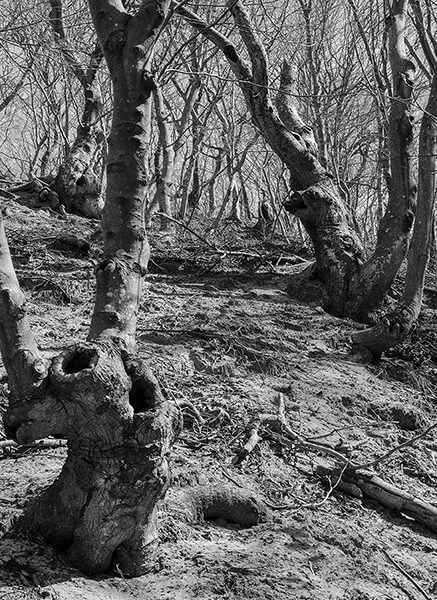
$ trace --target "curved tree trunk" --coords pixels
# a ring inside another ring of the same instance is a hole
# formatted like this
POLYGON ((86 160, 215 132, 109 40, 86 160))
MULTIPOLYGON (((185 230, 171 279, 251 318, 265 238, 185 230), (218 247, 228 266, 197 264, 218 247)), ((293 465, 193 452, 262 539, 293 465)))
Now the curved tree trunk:
POLYGON ((387 22, 390 48, 389 54, 392 76, 392 95, 388 129, 390 161, 390 173, 387 181, 389 197, 387 207, 379 226, 375 251, 362 268, 359 275, 353 283, 348 304, 348 313, 362 318, 370 311, 379 307, 392 284, 399 269, 407 253, 414 216, 417 187, 413 166, 415 113, 413 96, 415 73, 415 65, 407 58, 405 44, 405 31, 407 16, 408 0, 396 0, 393 4, 390 18, 387 22))
POLYGON ((176 7, 177 12, 223 52, 238 80, 254 123, 272 149, 289 169, 292 195, 284 204, 285 209, 300 219, 312 241, 316 256, 317 274, 324 286, 324 308, 333 314, 340 316, 346 315, 362 319, 383 300, 406 253, 413 216, 412 210, 416 190, 410 174, 410 156, 412 137, 412 117, 410 104, 415 66, 405 56, 403 29, 407 0, 397 0, 393 3, 392 32, 392 61, 397 97, 393 103, 392 120, 394 177, 400 180, 395 183, 380 232, 376 255, 366 262, 362 246, 352 217, 329 173, 323 165, 312 131, 302 120, 292 102, 288 87, 292 84, 291 77, 283 76, 275 110, 270 99, 267 55, 240 0, 227 0, 228 9, 232 14, 252 64, 248 65, 231 40, 206 23, 197 15, 184 7, 176 7))
POLYGON ((419 162, 418 197, 415 222, 410 246, 404 290, 400 305, 391 313, 385 316, 380 324, 370 329, 357 332, 352 336, 355 343, 359 346, 367 348, 374 356, 379 357, 383 352, 405 340, 419 316, 421 308, 426 268, 428 263, 433 236, 433 229, 436 191, 437 156, 437 75, 434 73, 430 95, 422 120, 419 143, 419 162))
POLYGON ((143 278, 150 254, 144 222, 144 200, 147 177, 146 159, 150 130, 150 99, 153 83, 148 71, 157 32, 167 14, 169 0, 144 1, 133 17, 129 17, 120 0, 97 0, 90 3, 91 14, 112 76, 114 97, 113 121, 109 140, 107 196, 103 214, 104 257, 96 269, 97 287, 95 306, 87 342, 68 348, 48 364, 41 360, 25 315, 23 300, 13 269, 3 231, 0 227, 0 347, 8 374, 11 393, 10 405, 4 416, 5 427, 22 444, 51 434, 68 438, 68 457, 59 477, 34 504, 18 523, 19 528, 36 531, 67 554, 73 564, 88 574, 103 572, 115 563, 126 575, 140 575, 154 568, 158 541, 156 522, 156 502, 164 494, 169 483, 168 454, 178 428, 179 420, 174 406, 163 397, 156 379, 135 352, 135 332, 143 278))
POLYGON ((295 192, 284 206, 287 210, 301 219, 312 240, 316 256, 318 273, 326 288, 325 308, 334 314, 341 315, 345 314, 350 281, 356 276, 364 260, 362 246, 349 213, 332 181, 332 177, 321 164, 314 152, 314 148, 309 146, 305 137, 294 127, 293 114, 290 114, 289 122, 285 123, 272 105, 269 94, 268 68, 265 50, 254 32, 251 22, 240 1, 228 0, 228 4, 251 60, 251 67, 246 63, 230 40, 205 22, 197 15, 184 7, 176 9, 187 21, 213 43, 222 50, 239 82, 254 123, 273 150, 289 168, 292 186, 295 192))

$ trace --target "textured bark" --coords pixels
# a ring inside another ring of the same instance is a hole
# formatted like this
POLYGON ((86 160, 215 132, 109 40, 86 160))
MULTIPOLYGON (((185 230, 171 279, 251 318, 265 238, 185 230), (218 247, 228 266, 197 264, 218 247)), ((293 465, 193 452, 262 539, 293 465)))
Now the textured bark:
POLYGON ((84 108, 74 141, 58 171, 53 187, 67 211, 81 214, 88 217, 100 218, 103 206, 102 191, 102 179, 99 173, 98 164, 105 136, 98 126, 102 104, 95 78, 103 56, 98 43, 91 55, 89 64, 86 69, 80 62, 69 42, 65 33, 63 21, 63 8, 61 0, 50 0, 51 10, 49 14, 50 23, 62 55, 81 85, 84 97, 84 108))
POLYGON ((339 468, 333 468, 324 464, 319 464, 316 468, 316 473, 322 478, 327 480, 331 486, 333 479, 338 481, 336 489, 359 498, 365 496, 374 500, 380 504, 408 516, 432 531, 437 532, 437 508, 431 504, 406 492, 383 480, 370 471, 339 468))
POLYGON ((322 113, 322 109, 320 99, 322 90, 319 79, 320 71, 320 63, 317 62, 314 50, 315 46, 315 42, 313 38, 313 30, 311 22, 312 4, 312 0, 299 0, 304 18, 305 36, 307 60, 308 67, 310 74, 312 86, 312 106, 314 113, 319 153, 319 159, 322 165, 326 167, 328 163, 327 146, 327 136, 325 119, 322 113))
POLYGON ((180 215, 180 219, 184 220, 188 210, 195 210, 200 196, 199 187, 199 156, 200 150, 205 134, 205 129, 201 124, 197 112, 200 101, 200 88, 192 108, 192 147, 187 168, 182 181, 180 215))
MULTIPOLYGON (((324 308, 337 316, 347 315, 362 319, 371 311, 380 305, 393 280, 406 253, 412 224, 416 187, 411 175, 411 154, 413 131, 412 93, 415 70, 413 63, 407 58, 404 45, 404 32, 407 0, 396 0, 393 4, 393 12, 390 22, 391 48, 391 60, 395 90, 390 120, 392 179, 389 205, 381 225, 375 254, 366 262, 353 219, 338 189, 320 159, 311 129, 305 125, 292 102, 292 76, 286 64, 283 69, 280 90, 276 100, 277 112, 270 101, 267 55, 240 0, 227 0, 227 6, 233 17, 251 61, 250 65, 241 57, 235 45, 226 37, 185 7, 176 9, 185 19, 223 52, 239 82, 254 124, 274 151, 289 169, 292 195, 284 204, 285 209, 300 219, 311 239, 315 250, 318 276, 325 286, 324 308)), ((302 1, 301 5, 305 11, 311 5, 302 1)))
POLYGON ((417 187, 413 166, 415 113, 413 96, 415 73, 415 66, 407 57, 405 45, 405 31, 407 15, 408 0, 398 0, 393 3, 391 16, 388 24, 390 49, 389 53, 392 75, 392 95, 388 130, 390 161, 390 174, 387 181, 389 195, 387 207, 379 226, 375 251, 368 261, 363 266, 358 276, 351 287, 351 296, 348 302, 347 313, 363 318, 370 311, 379 307, 387 291, 391 286, 398 271, 407 253, 414 216, 417 187))
POLYGON ((47 374, 47 365, 40 355, 35 339, 31 330, 25 307, 25 298, 20 289, 13 266, 5 233, 2 213, 0 211, 0 350, 9 379, 9 386, 13 397, 27 396, 44 381, 47 374))
MULTIPOLYGON (((179 8, 178 12, 195 28, 214 44, 222 50, 239 82, 254 124, 274 151, 289 169, 292 186, 295 192, 285 206, 287 210, 300 218, 311 238, 315 249, 319 276, 325 285, 326 291, 325 307, 334 314, 343 315, 346 309, 350 281, 358 273, 363 260, 363 250, 349 213, 332 181, 332 177, 321 164, 299 131, 296 118, 291 111, 284 123, 270 101, 267 56, 264 48, 253 31, 250 20, 240 1, 229 0, 228 5, 250 57, 251 65, 247 64, 229 39, 210 26, 194 13, 185 8, 179 8)), ((278 101, 283 117, 286 107, 279 97, 278 101)))
POLYGON ((157 538, 155 502, 165 493, 169 480, 167 456, 174 437, 175 425, 173 408, 163 397, 153 376, 141 361, 122 352, 112 343, 74 345, 52 360, 44 392, 39 392, 10 407, 4 421, 11 432, 16 427, 16 440, 23 445, 53 434, 69 439, 68 457, 60 475, 17 524, 20 529, 36 531, 58 548, 66 552, 71 562, 85 573, 105 572, 115 562, 127 575, 138 575, 155 567, 157 538))
POLYGON ((108 141, 107 176, 107 191, 102 223, 104 238, 104 259, 97 268, 97 296, 88 339, 107 337, 121 337, 129 347, 133 347, 135 334, 139 298, 150 252, 145 228, 144 213, 144 199, 147 193, 148 172, 146 158, 150 133, 150 113, 151 97, 155 84, 150 72, 150 64, 155 36, 167 9, 169 2, 144 2, 134 17, 130 18, 119 1, 91 2, 90 8, 101 45, 110 70, 113 87, 114 102, 112 127, 108 141))
POLYGON ((419 143, 419 158, 418 197, 415 222, 410 247, 406 274, 405 285, 400 305, 391 313, 386 315, 378 325, 370 329, 358 332, 352 336, 355 343, 370 350, 373 355, 378 356, 385 351, 406 339, 420 314, 426 270, 433 238, 433 220, 435 208, 437 161, 437 76, 434 74, 429 99, 422 118, 419 143))
POLYGON ((134 353, 136 321, 149 250, 144 223, 144 200, 147 176, 145 159, 149 141, 151 80, 148 69, 157 33, 167 13, 169 1, 145 1, 131 18, 119 0, 97 0, 89 3, 94 23, 110 69, 114 95, 113 125, 109 141, 107 199, 103 212, 104 258, 96 268, 97 287, 95 307, 87 342, 68 348, 47 365, 41 361, 26 319, 24 307, 2 230, 0 236, 0 345, 12 392, 10 405, 4 416, 5 427, 22 444, 49 436, 61 436, 68 439, 68 457, 60 475, 19 521, 18 528, 39 532, 48 541, 65 552, 76 567, 89 574, 104 572, 115 563, 126 575, 141 575, 155 566, 157 548, 156 503, 165 492, 169 482, 168 453, 178 428, 178 416, 174 406, 163 397, 157 381, 147 367, 134 353))

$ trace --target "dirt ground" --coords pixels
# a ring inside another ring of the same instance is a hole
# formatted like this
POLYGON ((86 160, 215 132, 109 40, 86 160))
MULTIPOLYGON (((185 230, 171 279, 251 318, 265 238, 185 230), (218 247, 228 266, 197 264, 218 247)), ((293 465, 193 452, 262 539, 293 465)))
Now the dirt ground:
MULTIPOLYGON (((132 598, 152 600, 165 599, 356 600, 437 598, 437 536, 414 521, 370 501, 346 496, 326 488, 313 472, 317 456, 266 434, 245 461, 236 465, 235 454, 246 440, 248 424, 260 413, 276 413, 279 392, 284 395, 288 420, 294 431, 348 450, 358 463, 370 461, 419 433, 436 420, 437 315, 430 296, 421 324, 412 341, 376 365, 363 364, 351 351, 348 336, 357 325, 328 315, 317 304, 302 304, 288 298, 284 290, 294 267, 268 261, 260 267, 255 257, 210 252, 185 231, 169 246, 152 236, 152 256, 138 328, 139 351, 155 370, 166 393, 183 407, 184 429, 172 453, 173 484, 160 508, 161 562, 154 574, 127 580, 122 573, 89 578, 70 567, 64 557, 40 541, 8 534, 12 519, 24 510, 26 503, 57 477, 65 457, 65 448, 4 450, 0 457, 0 539, 0 599, 118 600, 132 598), (272 520, 250 528, 240 528, 222 520, 189 524, 176 509, 179 492, 198 484, 235 486, 258 494, 271 508, 272 520)), ((48 357, 86 336, 91 311, 94 285, 93 270, 99 251, 98 223, 78 218, 65 219, 10 202, 6 211, 11 250, 40 347, 48 357), (92 244, 89 252, 58 244, 59 235, 74 232, 92 244)), ((437 506, 437 432, 436 431, 376 467, 379 477, 437 506)), ((223 239, 223 248, 257 254, 262 243, 247 236, 237 249, 235 229, 233 239, 223 239)), ((6 384, 3 376, 0 406, 6 406, 6 384)))

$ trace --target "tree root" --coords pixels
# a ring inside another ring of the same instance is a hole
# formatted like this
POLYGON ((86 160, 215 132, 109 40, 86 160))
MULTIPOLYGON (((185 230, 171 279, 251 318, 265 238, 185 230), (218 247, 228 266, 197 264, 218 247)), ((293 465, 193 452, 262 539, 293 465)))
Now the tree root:
POLYGON ((251 527, 270 520, 271 514, 267 506, 261 498, 249 491, 237 487, 222 484, 213 486, 201 486, 190 488, 187 492, 183 489, 174 493, 173 504, 179 516, 190 523, 201 523, 208 520, 221 519, 245 527, 251 527))

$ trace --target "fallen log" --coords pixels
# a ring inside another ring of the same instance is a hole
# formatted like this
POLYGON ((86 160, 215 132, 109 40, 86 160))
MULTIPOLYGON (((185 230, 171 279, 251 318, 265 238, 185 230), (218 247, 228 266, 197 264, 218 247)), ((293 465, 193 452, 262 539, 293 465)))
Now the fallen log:
POLYGON ((11 448, 18 450, 31 449, 51 448, 62 447, 67 445, 67 441, 64 439, 57 439, 45 438, 47 439, 42 439, 30 444, 19 444, 12 440, 0 440, 0 450, 11 448))
POLYGON ((358 498, 366 497, 374 500, 380 504, 409 517, 433 531, 437 533, 437 507, 410 494, 385 481, 370 471, 347 468, 337 466, 333 467, 320 461, 315 470, 316 474, 324 480, 337 479, 341 474, 341 479, 337 484, 336 489, 358 498))

